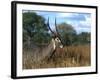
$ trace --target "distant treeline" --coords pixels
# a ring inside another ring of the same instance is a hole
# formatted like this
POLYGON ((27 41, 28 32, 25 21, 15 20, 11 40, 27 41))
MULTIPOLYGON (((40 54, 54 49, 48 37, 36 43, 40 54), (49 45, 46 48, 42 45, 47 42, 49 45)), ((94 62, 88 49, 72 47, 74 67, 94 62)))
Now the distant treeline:
MULTIPOLYGON (((44 17, 39 15, 34 12, 24 12, 23 15, 23 44, 27 44, 24 46, 30 46, 32 44, 48 44, 50 41, 52 37, 52 35, 49 31, 48 26, 47 28, 47 23, 44 17)), ((77 34, 77 33, 73 26, 75 25, 70 25, 66 23, 62 23, 57 25, 58 31, 62 40, 64 44, 64 45, 68 46, 69 45, 78 45, 89 44, 91 40, 91 33, 89 32, 84 32, 77 34)))

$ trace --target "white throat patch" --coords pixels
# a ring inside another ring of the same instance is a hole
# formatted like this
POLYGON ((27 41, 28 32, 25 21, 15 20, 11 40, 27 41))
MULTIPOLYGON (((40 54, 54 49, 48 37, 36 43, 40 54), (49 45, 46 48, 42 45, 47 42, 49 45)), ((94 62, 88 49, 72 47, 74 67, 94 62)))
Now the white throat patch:
POLYGON ((61 45, 60 48, 63 48, 63 45, 61 45))

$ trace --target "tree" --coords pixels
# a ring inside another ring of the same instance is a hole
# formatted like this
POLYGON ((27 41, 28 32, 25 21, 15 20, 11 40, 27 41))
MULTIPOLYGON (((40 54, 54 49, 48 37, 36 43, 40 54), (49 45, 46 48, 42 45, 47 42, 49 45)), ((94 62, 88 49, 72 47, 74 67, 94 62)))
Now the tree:
POLYGON ((29 46, 31 43, 35 43, 39 44, 44 43, 48 43, 50 39, 50 36, 48 32, 47 23, 46 25, 45 20, 42 16, 38 15, 34 12, 23 12, 23 42, 26 43, 27 42, 29 46))
POLYGON ((82 44, 89 44, 91 39, 91 34, 87 32, 83 32, 79 34, 78 37, 79 40, 78 41, 82 44))
POLYGON ((58 28, 58 30, 63 40, 63 43, 66 45, 72 45, 74 43, 76 36, 76 32, 72 25, 66 23, 62 23, 57 26, 58 28))

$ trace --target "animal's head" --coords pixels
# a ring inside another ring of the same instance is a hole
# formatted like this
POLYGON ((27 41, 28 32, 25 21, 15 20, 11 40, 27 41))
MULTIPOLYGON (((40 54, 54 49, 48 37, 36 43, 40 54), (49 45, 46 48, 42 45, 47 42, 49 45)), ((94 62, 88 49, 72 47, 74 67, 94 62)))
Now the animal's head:
POLYGON ((55 37, 57 38, 54 38, 56 48, 57 47, 63 48, 63 45, 60 39, 58 38, 60 37, 55 37))
POLYGON ((58 47, 63 48, 63 43, 61 39, 61 37, 58 31, 56 23, 56 18, 55 21, 55 26, 56 32, 52 31, 52 30, 49 25, 49 17, 48 20, 48 27, 51 32, 52 36, 53 34, 52 38, 53 44, 55 49, 56 48, 58 47))

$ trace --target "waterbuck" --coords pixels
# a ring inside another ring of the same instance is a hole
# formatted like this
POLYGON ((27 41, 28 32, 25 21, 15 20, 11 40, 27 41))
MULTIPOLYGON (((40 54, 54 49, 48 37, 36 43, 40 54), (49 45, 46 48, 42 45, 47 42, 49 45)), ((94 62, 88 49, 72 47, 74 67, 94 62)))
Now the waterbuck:
POLYGON ((34 62, 32 61, 37 62, 41 60, 42 60, 47 57, 49 61, 49 58, 50 60, 53 55, 57 47, 63 48, 63 43, 62 45, 61 37, 57 29, 56 18, 55 21, 55 26, 56 32, 55 32, 50 28, 49 21, 49 17, 47 23, 48 28, 51 32, 51 35, 53 35, 51 40, 49 44, 47 45, 43 45, 35 47, 30 51, 29 52, 25 51, 25 53, 31 53, 29 54, 28 55, 27 57, 26 55, 26 59, 29 58, 29 56, 30 54, 30 57, 32 59, 31 62, 34 62))

